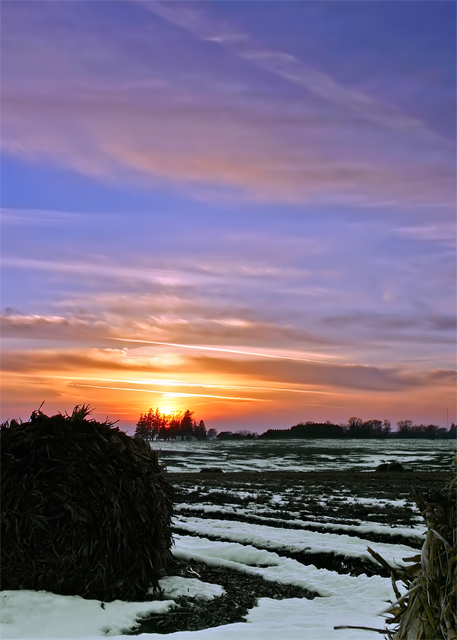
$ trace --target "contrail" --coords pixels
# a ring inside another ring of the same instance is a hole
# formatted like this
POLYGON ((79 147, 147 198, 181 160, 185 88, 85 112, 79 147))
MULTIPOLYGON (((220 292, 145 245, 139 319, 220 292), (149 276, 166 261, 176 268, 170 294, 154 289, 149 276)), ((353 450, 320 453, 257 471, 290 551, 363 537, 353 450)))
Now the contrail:
MULTIPOLYGON (((145 385, 157 385, 167 387, 196 387, 214 389, 241 390, 253 390, 266 393, 272 391, 309 394, 332 395, 340 395, 330 392, 305 389, 299 389, 284 387, 265 387, 242 385, 230 385, 207 383, 193 383, 176 380, 160 380, 156 379, 150 380, 144 380, 120 379, 102 378, 101 381, 145 385)), ((75 377, 65 376, 64 379, 75 380, 75 377)))
POLYGON ((113 387, 109 386, 75 383, 71 383, 67 386, 78 387, 86 387, 113 390, 130 391, 139 392, 156 393, 162 394, 163 397, 198 397, 213 398, 227 400, 259 402, 270 402, 270 400, 259 399, 255 398, 225 396, 204 394, 181 393, 165 392, 161 390, 155 390, 140 388, 113 387))
POLYGON ((133 339, 108 337, 107 339, 115 340, 123 342, 129 342, 160 345, 167 346, 199 350, 230 353, 275 359, 289 360, 309 362, 316 362, 325 364, 329 364, 327 361, 300 357, 295 356, 277 355, 233 349, 229 349, 220 347, 214 347, 194 345, 189 345, 174 343, 133 339))
MULTIPOLYGON (((263 393, 267 393, 272 391, 279 392, 320 395, 341 395, 340 393, 308 389, 300 389, 284 387, 264 387, 245 385, 229 385, 209 383, 193 383, 176 380, 161 380, 157 379, 149 380, 116 379, 110 378, 101 378, 101 381, 132 384, 139 385, 158 385, 164 387, 198 387, 206 389, 217 389, 238 390, 242 391, 247 390, 253 390, 263 393)), ((86 380, 87 378, 78 378, 74 376, 66 376, 46 374, 42 374, 40 378, 45 378, 61 380, 86 380)), ((40 384, 40 380, 29 380, 26 382, 40 384)), ((4 381, 16 381, 16 378, 3 378, 4 381)), ((73 385, 84 386, 85 383, 74 382, 73 385)), ((168 393, 165 391, 157 390, 157 393, 168 393)), ((111 387, 101 387, 105 389, 111 387)))

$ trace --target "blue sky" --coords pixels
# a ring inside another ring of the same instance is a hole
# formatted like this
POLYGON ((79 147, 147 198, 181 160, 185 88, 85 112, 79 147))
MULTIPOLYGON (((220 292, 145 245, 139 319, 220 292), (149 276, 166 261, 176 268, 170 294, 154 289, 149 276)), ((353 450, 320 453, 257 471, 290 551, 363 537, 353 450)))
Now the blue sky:
POLYGON ((344 422, 351 416, 445 424, 447 408, 455 421, 455 85, 456 7, 454 2, 339 2, 158 2, 142 1, 74 2, 2 1, 2 160, 2 289, 3 375, 2 418, 25 417, 44 400, 47 410, 67 410, 84 401, 129 427, 150 406, 172 411, 190 407, 211 426, 248 428, 287 427, 303 419, 344 422))

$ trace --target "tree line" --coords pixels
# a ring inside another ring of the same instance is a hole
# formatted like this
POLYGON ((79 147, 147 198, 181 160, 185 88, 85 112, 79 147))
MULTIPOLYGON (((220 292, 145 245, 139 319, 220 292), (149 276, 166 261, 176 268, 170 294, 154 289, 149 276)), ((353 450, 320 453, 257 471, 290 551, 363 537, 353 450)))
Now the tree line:
POLYGON ((259 436, 260 438, 271 439, 302 438, 346 438, 369 439, 397 438, 402 439, 412 438, 429 439, 455 439, 457 435, 457 427, 453 422, 449 429, 443 428, 433 424, 426 425, 422 424, 416 425, 410 420, 402 420, 397 423, 397 431, 392 431, 390 420, 372 420, 364 421, 358 417, 351 417, 346 424, 335 425, 329 421, 325 423, 316 423, 309 421, 295 425, 289 429, 270 429, 259 436))
POLYGON ((136 426, 134 437, 149 441, 160 440, 193 439, 204 440, 209 435, 215 435, 215 430, 207 430, 203 420, 196 422, 193 417, 194 412, 188 409, 183 412, 178 411, 167 414, 161 412, 158 407, 154 411, 150 408, 147 413, 141 414, 136 426))
POLYGON ((358 417, 351 417, 346 424, 334 424, 329 421, 322 423, 316 423, 311 421, 301 422, 288 429, 270 429, 258 436, 250 431, 224 432, 219 433, 214 429, 207 429, 203 420, 197 422, 193 417, 194 413, 188 409, 183 412, 178 411, 167 414, 162 413, 158 407, 140 415, 135 432, 135 437, 150 441, 159 440, 178 440, 193 439, 204 440, 208 437, 216 437, 221 440, 261 438, 261 439, 316 438, 375 439, 397 438, 402 439, 457 439, 457 427, 453 422, 448 430, 433 424, 415 424, 410 420, 402 420, 396 423, 397 431, 392 431, 391 421, 374 419, 365 421, 358 417))

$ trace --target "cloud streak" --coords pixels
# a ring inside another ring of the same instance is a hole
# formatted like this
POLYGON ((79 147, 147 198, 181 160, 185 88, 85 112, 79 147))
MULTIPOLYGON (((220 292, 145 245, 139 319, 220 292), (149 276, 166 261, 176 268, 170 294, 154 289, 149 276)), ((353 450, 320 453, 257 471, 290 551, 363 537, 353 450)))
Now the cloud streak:
POLYGON ((271 358, 285 360, 294 360, 310 362, 316 361, 319 362, 319 360, 296 356, 281 354, 281 355, 262 352, 251 352, 249 351, 202 345, 195 345, 171 343, 121 338, 113 338, 122 342, 132 342, 146 344, 153 344, 172 347, 177 347, 185 349, 191 349, 207 351, 222 352, 240 355, 250 356, 254 356, 262 358, 271 358))
POLYGON ((231 359, 202 356, 192 358, 197 371, 211 370, 214 374, 235 375, 240 375, 261 381, 266 381, 284 384, 302 385, 312 389, 344 392, 344 390, 363 390, 378 393, 388 391, 392 393, 399 393, 407 389, 424 388, 429 384, 435 386, 438 380, 442 381, 444 385, 451 386, 456 373, 451 370, 444 370, 440 372, 426 372, 398 366, 372 366, 356 364, 346 364, 291 362, 276 363, 245 360, 238 362, 231 359))
MULTIPOLYGON (((229 25, 211 20, 199 9, 180 3, 162 2, 158 0, 137 0, 143 6, 173 24, 187 31, 197 38, 206 41, 216 43, 229 50, 232 54, 247 60, 263 69, 353 112, 362 117, 391 130, 424 135, 433 138, 437 137, 421 120, 404 114, 390 105, 383 104, 366 94, 343 85, 319 70, 306 64, 287 52, 269 49, 245 33, 235 30, 229 25)), ((445 140, 440 137, 440 142, 445 144, 445 140)))
MULTIPOLYGON (((150 106, 139 110, 129 105, 93 105, 89 97, 76 107, 71 101, 56 94, 53 100, 59 104, 62 123, 55 123, 49 105, 32 95, 23 95, 12 101, 6 95, 3 99, 4 125, 3 145, 7 152, 33 158, 40 157, 69 164, 72 169, 110 181, 119 180, 152 186, 179 183, 187 190, 203 196, 205 187, 208 199, 218 198, 218 189, 223 188, 222 193, 251 200, 295 203, 311 201, 332 202, 342 199, 354 203, 413 202, 420 206, 429 203, 449 205, 452 201, 453 173, 443 162, 428 163, 417 156, 407 165, 394 159, 402 154, 399 141, 390 140, 391 149, 374 132, 358 132, 358 142, 354 144, 357 125, 346 123, 355 130, 351 148, 341 138, 339 126, 308 125, 306 112, 301 116, 302 126, 298 126, 295 140, 289 138, 287 123, 271 109, 261 127, 252 120, 251 108, 238 107, 234 113, 228 105, 211 105, 212 97, 195 97, 195 104, 190 110, 184 103, 179 110, 164 112, 157 106, 157 96, 150 96, 150 106), (73 138, 73 129, 83 129, 88 144, 73 138), (371 157, 367 150, 373 145, 380 147, 377 157, 371 157)), ((411 144, 412 158, 415 147, 411 144)))
MULTIPOLYGON (((175 392, 170 393, 166 392, 161 392, 162 397, 185 397, 189 398, 194 397, 200 398, 199 397, 216 399, 220 399, 226 401, 259 402, 269 402, 269 399, 264 399, 245 397, 223 396, 221 395, 205 394, 181 393, 175 392)), ((111 386, 76 383, 70 383, 69 386, 74 387, 94 388, 99 389, 136 392, 151 393, 157 394, 159 391, 148 388, 138 388, 116 387, 111 386)))
POLYGON ((267 49, 248 35, 236 33, 232 28, 209 21, 200 10, 176 3, 142 3, 150 10, 151 20, 137 25, 140 44, 126 46, 118 29, 97 34, 97 50, 69 50, 67 43, 75 34, 59 26, 49 38, 43 21, 27 23, 27 12, 22 17, 20 37, 34 39, 33 56, 34 76, 21 53, 22 85, 10 69, 17 60, 16 22, 10 24, 11 36, 5 45, 2 108, 2 147, 8 153, 27 160, 51 162, 110 183, 121 183, 181 190, 207 200, 243 200, 255 202, 316 203, 346 202, 353 205, 390 206, 404 204, 451 206, 455 200, 454 153, 417 118, 406 115, 336 81, 288 53, 267 49), (216 62, 199 75, 196 88, 186 79, 187 58, 197 56, 200 40, 224 48, 229 54, 311 93, 313 100, 292 103, 278 92, 268 100, 263 99, 264 81, 254 75, 246 80, 241 69, 232 75, 242 88, 237 92, 225 90, 214 83, 220 72, 216 62), (149 31, 158 16, 194 35, 197 45, 179 43, 167 63, 172 66, 166 78, 155 77, 157 50, 170 48, 169 38, 157 28, 152 39, 149 31), (96 62, 102 54, 110 55, 119 75, 111 85, 90 61, 91 54, 96 62), (331 112, 323 114, 320 99, 331 104, 331 112), (51 53, 60 64, 49 70, 51 53), (137 69, 137 81, 131 82, 132 67, 137 69), (369 126, 360 126, 360 119, 365 119, 369 126))

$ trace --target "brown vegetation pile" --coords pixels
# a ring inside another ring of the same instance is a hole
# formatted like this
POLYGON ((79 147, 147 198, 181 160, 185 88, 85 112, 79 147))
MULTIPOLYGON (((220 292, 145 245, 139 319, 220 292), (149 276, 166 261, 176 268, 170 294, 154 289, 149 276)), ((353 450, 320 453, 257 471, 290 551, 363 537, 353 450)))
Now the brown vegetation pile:
POLYGON ((64 595, 77 595, 109 601, 115 599, 131 600, 143 597, 151 585, 157 587, 169 559, 171 544, 172 489, 165 478, 155 453, 143 442, 129 437, 108 421, 101 423, 88 418, 88 407, 76 407, 71 416, 59 414, 50 417, 36 410, 28 422, 19 424, 15 421, 2 425, 1 433, 2 477, 1 489, 2 531, 1 565, 3 589, 41 589, 64 595))
MULTIPOLYGON (((435 492, 425 497, 416 493, 412 494, 427 524, 427 533, 420 555, 404 559, 413 562, 404 570, 392 570, 392 582, 398 600, 386 611, 391 617, 386 621, 395 628, 386 632, 391 640, 457 640, 457 634, 457 507, 457 477, 455 473, 443 492, 435 492), (401 581, 408 590, 402 597, 396 583, 401 581)), ((378 561, 388 566, 379 555, 369 550, 378 561)))

